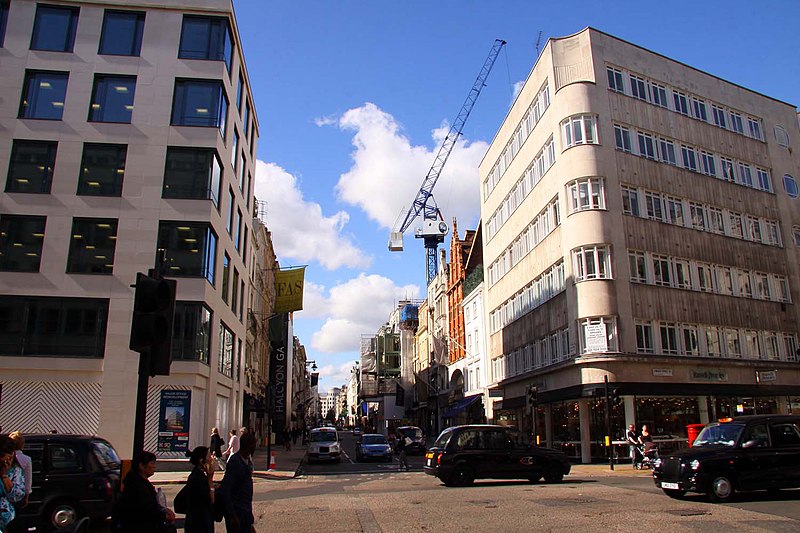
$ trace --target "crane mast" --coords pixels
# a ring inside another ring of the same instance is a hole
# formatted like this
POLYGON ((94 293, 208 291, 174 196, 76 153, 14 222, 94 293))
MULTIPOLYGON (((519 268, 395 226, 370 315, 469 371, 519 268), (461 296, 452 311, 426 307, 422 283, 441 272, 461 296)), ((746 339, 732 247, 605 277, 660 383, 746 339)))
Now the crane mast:
POLYGON ((402 223, 390 234, 389 251, 403 251, 403 234, 421 213, 423 218, 423 227, 415 231, 415 237, 423 239, 426 250, 427 268, 427 281, 428 285, 437 274, 437 245, 443 242, 448 229, 437 206, 432 192, 445 164, 457 141, 491 70, 501 49, 507 42, 500 39, 496 39, 465 101, 438 151, 434 161, 402 223))

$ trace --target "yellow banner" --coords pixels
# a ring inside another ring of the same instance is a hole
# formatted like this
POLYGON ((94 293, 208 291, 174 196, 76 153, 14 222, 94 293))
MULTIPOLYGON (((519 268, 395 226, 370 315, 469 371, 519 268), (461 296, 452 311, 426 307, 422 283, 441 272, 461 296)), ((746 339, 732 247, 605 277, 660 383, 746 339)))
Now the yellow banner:
POLYGON ((276 296, 274 313, 282 313, 303 310, 303 292, 304 276, 305 266, 298 268, 276 271, 276 296))

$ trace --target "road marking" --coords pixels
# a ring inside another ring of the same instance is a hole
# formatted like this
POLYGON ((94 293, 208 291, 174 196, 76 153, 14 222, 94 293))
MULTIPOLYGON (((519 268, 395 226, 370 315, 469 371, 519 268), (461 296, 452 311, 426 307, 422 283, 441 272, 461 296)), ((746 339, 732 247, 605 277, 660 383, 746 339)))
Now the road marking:
POLYGON ((351 464, 355 464, 355 463, 344 450, 345 449, 341 449, 341 453, 346 457, 351 464))

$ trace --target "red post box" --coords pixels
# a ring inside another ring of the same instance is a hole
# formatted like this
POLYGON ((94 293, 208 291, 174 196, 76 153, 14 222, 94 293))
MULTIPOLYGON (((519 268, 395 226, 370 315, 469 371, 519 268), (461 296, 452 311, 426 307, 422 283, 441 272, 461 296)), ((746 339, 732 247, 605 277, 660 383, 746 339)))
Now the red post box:
POLYGON ((686 426, 688 437, 688 444, 691 448, 694 441, 701 431, 705 426, 705 424, 689 424, 686 426))

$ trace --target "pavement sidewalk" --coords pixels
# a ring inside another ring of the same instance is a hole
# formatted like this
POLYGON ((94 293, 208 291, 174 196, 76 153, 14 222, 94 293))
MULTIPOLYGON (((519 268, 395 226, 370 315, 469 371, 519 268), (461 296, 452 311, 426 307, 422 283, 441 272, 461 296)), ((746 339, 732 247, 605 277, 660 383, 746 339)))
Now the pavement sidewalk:
MULTIPOLYGON (((286 450, 283 445, 273 445, 271 450, 275 457, 275 468, 269 468, 269 458, 266 447, 258 447, 253 456, 254 471, 253 475, 256 480, 282 480, 291 479, 297 476, 306 453, 306 445, 293 445, 291 450, 286 450)), ((193 466, 185 459, 159 459, 157 463, 157 472, 149 479, 154 485, 177 484, 184 484, 193 466)), ((222 473, 218 472, 215 476, 215 480, 222 479, 222 473)))

